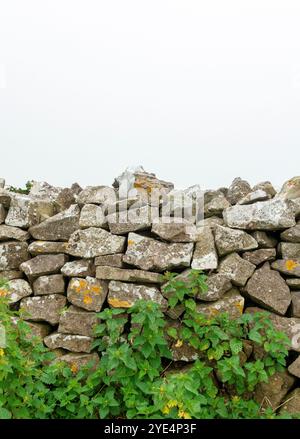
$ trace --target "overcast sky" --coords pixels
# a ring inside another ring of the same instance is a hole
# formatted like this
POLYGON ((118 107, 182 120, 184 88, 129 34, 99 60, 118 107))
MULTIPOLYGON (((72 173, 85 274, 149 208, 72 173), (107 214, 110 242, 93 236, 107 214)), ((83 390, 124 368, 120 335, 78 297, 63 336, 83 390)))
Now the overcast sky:
POLYGON ((5 177, 8 184, 23 185, 28 179, 45 180, 56 185, 68 185, 77 180, 82 185, 109 184, 125 167, 140 164, 160 177, 174 182, 179 189, 197 183, 208 189, 228 185, 236 175, 247 179, 253 184, 268 178, 277 186, 300 171, 300 0, 96 0, 0 0, 0 119, 1 177, 5 177))

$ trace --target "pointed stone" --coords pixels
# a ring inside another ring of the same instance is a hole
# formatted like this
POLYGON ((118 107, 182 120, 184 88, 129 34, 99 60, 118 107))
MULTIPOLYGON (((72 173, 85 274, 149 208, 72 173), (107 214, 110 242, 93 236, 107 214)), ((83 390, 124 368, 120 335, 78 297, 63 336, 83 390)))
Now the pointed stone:
POLYGON ((202 230, 198 229, 197 241, 196 244, 191 266, 193 269, 202 270, 207 270, 216 269, 218 265, 218 258, 215 246, 214 237, 211 229, 207 227, 203 227, 202 230))
POLYGON ((68 301, 74 305, 89 311, 94 311, 99 312, 106 298, 108 290, 108 283, 88 276, 86 279, 78 278, 72 278, 69 283, 68 287, 67 292, 68 301))
POLYGON ((227 192, 226 196, 228 200, 232 205, 236 204, 247 195, 251 192, 251 187, 248 182, 238 177, 234 179, 232 183, 227 192))
POLYGON ((251 277, 255 270, 256 266, 247 261, 242 258, 236 253, 232 253, 224 258, 219 265, 218 272, 222 274, 232 281, 232 283, 238 286, 244 286, 249 278, 251 277))
POLYGON ((288 368, 288 372, 292 375, 298 378, 300 378, 300 354, 293 363, 292 362, 288 368))
POLYGON ((149 205, 135 209, 126 210, 121 212, 111 214, 107 216, 108 225, 111 233, 119 235, 125 234, 136 231, 150 229, 152 224, 151 219, 151 213, 149 205))

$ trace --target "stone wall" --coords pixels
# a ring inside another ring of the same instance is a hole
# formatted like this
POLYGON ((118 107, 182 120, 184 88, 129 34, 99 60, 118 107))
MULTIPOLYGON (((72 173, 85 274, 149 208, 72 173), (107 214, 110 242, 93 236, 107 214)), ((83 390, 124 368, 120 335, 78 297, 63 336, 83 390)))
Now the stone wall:
MULTIPOLYGON (((264 182, 252 187, 240 178, 235 179, 230 187, 202 192, 198 185, 184 190, 175 190, 173 184, 161 180, 139 168, 131 171, 127 170, 109 187, 102 186, 82 188, 76 183, 70 188, 58 188, 45 183, 33 182, 28 195, 15 192, 0 179, 0 276, 9 280, 9 298, 12 307, 22 310, 24 318, 36 334, 43 338, 45 344, 64 361, 81 365, 98 356, 91 350, 93 327, 97 320, 96 313, 106 307, 127 308, 142 298, 159 303, 170 325, 176 325, 182 311, 179 307, 171 312, 161 291, 162 279, 161 273, 174 270, 183 280, 191 268, 202 270, 208 275, 208 291, 197 298, 199 311, 210 316, 226 310, 233 319, 244 312, 255 312, 261 309, 269 311, 275 326, 289 335, 292 345, 287 372, 274 374, 269 384, 258 387, 256 398, 269 397, 278 404, 289 391, 300 406, 300 329, 300 176, 286 182, 278 194, 270 182, 264 182)), ((175 361, 192 362, 196 353, 184 345, 171 347, 175 361)))

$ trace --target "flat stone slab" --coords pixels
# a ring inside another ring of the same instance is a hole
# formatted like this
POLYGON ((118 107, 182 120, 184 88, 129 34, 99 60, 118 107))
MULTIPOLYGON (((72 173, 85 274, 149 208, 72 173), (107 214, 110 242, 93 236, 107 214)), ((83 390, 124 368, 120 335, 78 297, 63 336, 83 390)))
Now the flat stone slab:
POLYGON ((65 282, 63 276, 60 274, 55 274, 51 275, 47 275, 41 276, 34 280, 33 283, 33 287, 34 295, 40 295, 60 293, 63 294, 65 290, 65 282))
POLYGON ((97 353, 92 353, 88 354, 84 353, 69 353, 63 355, 56 359, 53 363, 62 362, 66 363, 70 368, 75 375, 81 368, 88 366, 90 363, 91 365, 92 370, 96 368, 99 362, 99 357, 97 353))
POLYGON ((288 229, 281 233, 280 238, 281 236, 282 241, 286 241, 296 243, 300 243, 300 224, 298 224, 293 227, 288 229))
POLYGON ((20 303, 20 309, 22 312, 22 316, 25 320, 40 321, 44 321, 48 322, 52 325, 55 325, 59 323, 60 315, 61 312, 65 306, 67 301, 65 296, 58 294, 52 294, 50 295, 23 298, 20 303))
POLYGON ((30 237, 29 233, 19 228, 3 224, 1 225, 0 226, 0 241, 7 241, 13 239, 13 240, 22 241, 27 241, 30 237))
POLYGON ((51 254, 47 255, 42 255, 36 256, 28 261, 24 262, 20 265, 20 270, 24 272, 28 278, 41 276, 43 275, 59 273, 61 269, 68 259, 67 255, 61 254, 51 254))
POLYGON ((61 273, 65 276, 70 277, 85 277, 89 276, 93 277, 95 274, 95 267, 92 259, 81 259, 79 260, 71 261, 66 263, 61 269, 61 273))
POLYGON ((162 239, 172 242, 192 242, 196 241, 197 237, 197 229, 195 225, 189 221, 182 218, 178 218, 162 217, 160 218, 156 218, 153 222, 152 229, 151 231, 162 239))
POLYGON ((99 321, 95 312, 89 312, 80 308, 71 305, 68 309, 63 312, 60 317, 58 331, 60 333, 72 334, 83 335, 91 337, 94 335, 94 331, 95 327, 99 321))
POLYGON ((191 267, 198 270, 207 270, 216 269, 218 265, 218 257, 215 245, 214 237, 212 231, 209 227, 203 227, 203 230, 198 229, 197 240, 193 256, 191 267))
POLYGON ((270 248, 272 249, 261 249, 245 252, 243 253, 242 258, 255 265, 259 265, 267 261, 271 261, 275 260, 276 256, 276 249, 270 248))
POLYGON ((300 288, 300 278, 287 278, 286 281, 287 285, 292 289, 299 290, 300 288))
POLYGON ((122 269, 113 267, 105 266, 98 266, 96 269, 96 278, 104 280, 116 280, 126 282, 150 283, 159 284, 163 283, 163 276, 157 273, 142 270, 128 269, 122 269))
POLYGON ((106 298, 108 290, 108 283, 88 276, 86 279, 78 278, 71 278, 68 286, 67 293, 68 301, 74 305, 89 311, 94 311, 99 312, 106 298))
POLYGON ((81 228, 98 227, 106 227, 107 225, 107 220, 105 214, 105 209, 101 206, 100 206, 93 204, 85 204, 81 210, 79 224, 81 228))
POLYGON ((196 307, 196 311, 204 315, 209 318, 214 317, 222 313, 228 313, 229 318, 233 319, 237 318, 241 316, 243 312, 245 299, 241 296, 237 288, 233 288, 224 294, 222 298, 214 302, 208 303, 198 303, 196 307))
POLYGON ((300 259, 300 243, 281 242, 280 245, 280 250, 282 258, 283 259, 300 259))
POLYGON ((123 258, 124 254, 120 253, 120 254, 109 255, 99 256, 95 258, 95 266, 108 266, 120 268, 124 267, 123 258))
POLYGON ((107 216, 108 225, 111 233, 119 235, 126 234, 131 232, 150 229, 152 224, 150 206, 147 205, 145 206, 133 209, 121 211, 122 212, 113 213, 107 216))
POLYGON ((292 259, 279 259, 272 263, 272 268, 286 275, 298 277, 300 277, 300 260, 292 259))
POLYGON ((252 232, 252 235, 257 242, 260 249, 261 248, 274 248, 276 247, 278 242, 276 238, 269 233, 262 231, 256 231, 252 232))
POLYGON ((92 344, 94 339, 90 337, 81 335, 65 334, 55 332, 45 337, 44 340, 45 345, 50 349, 56 349, 60 348, 65 349, 72 352, 77 352, 90 353, 92 348, 92 344))
POLYGON ((32 255, 36 256, 42 254, 54 254, 63 253, 66 251, 67 247, 67 242, 49 241, 34 241, 28 245, 28 250, 31 254, 32 255))

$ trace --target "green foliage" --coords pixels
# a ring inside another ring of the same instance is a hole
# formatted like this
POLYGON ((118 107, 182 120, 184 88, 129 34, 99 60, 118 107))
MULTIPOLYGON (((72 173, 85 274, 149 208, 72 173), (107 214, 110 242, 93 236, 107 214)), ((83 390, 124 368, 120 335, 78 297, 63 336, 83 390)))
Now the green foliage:
POLYGON ((28 195, 32 187, 32 183, 31 181, 27 181, 25 187, 26 188, 19 188, 12 186, 11 186, 7 189, 11 192, 22 194, 24 194, 28 195))
MULTIPOLYGON (((0 350, 0 418, 163 418, 221 418, 273 418, 278 416, 269 409, 263 411, 250 395, 258 383, 267 382, 269 377, 284 366, 287 353, 288 340, 285 335, 276 331, 264 313, 242 315, 239 319, 231 320, 227 314, 221 314, 209 319, 196 311, 195 297, 206 289, 203 273, 193 270, 191 276, 184 282, 178 282, 173 274, 167 273, 168 287, 164 294, 168 294, 170 307, 180 304, 185 310, 178 327, 169 327, 158 304, 151 302, 139 301, 130 309, 106 309, 98 314, 101 323, 96 327, 94 347, 100 353, 100 361, 96 366, 91 364, 79 369, 54 359, 54 355, 46 349, 38 338, 32 336, 29 326, 10 310, 5 297, 0 300, 0 320, 7 332, 7 346, 0 350), (194 349, 199 358, 182 370, 174 369, 170 347, 170 340, 177 343, 179 347, 184 344, 194 349), (259 350, 261 356, 253 355, 253 348, 259 350)), ((7 283, 3 282, 2 288, 7 288, 7 283)))

